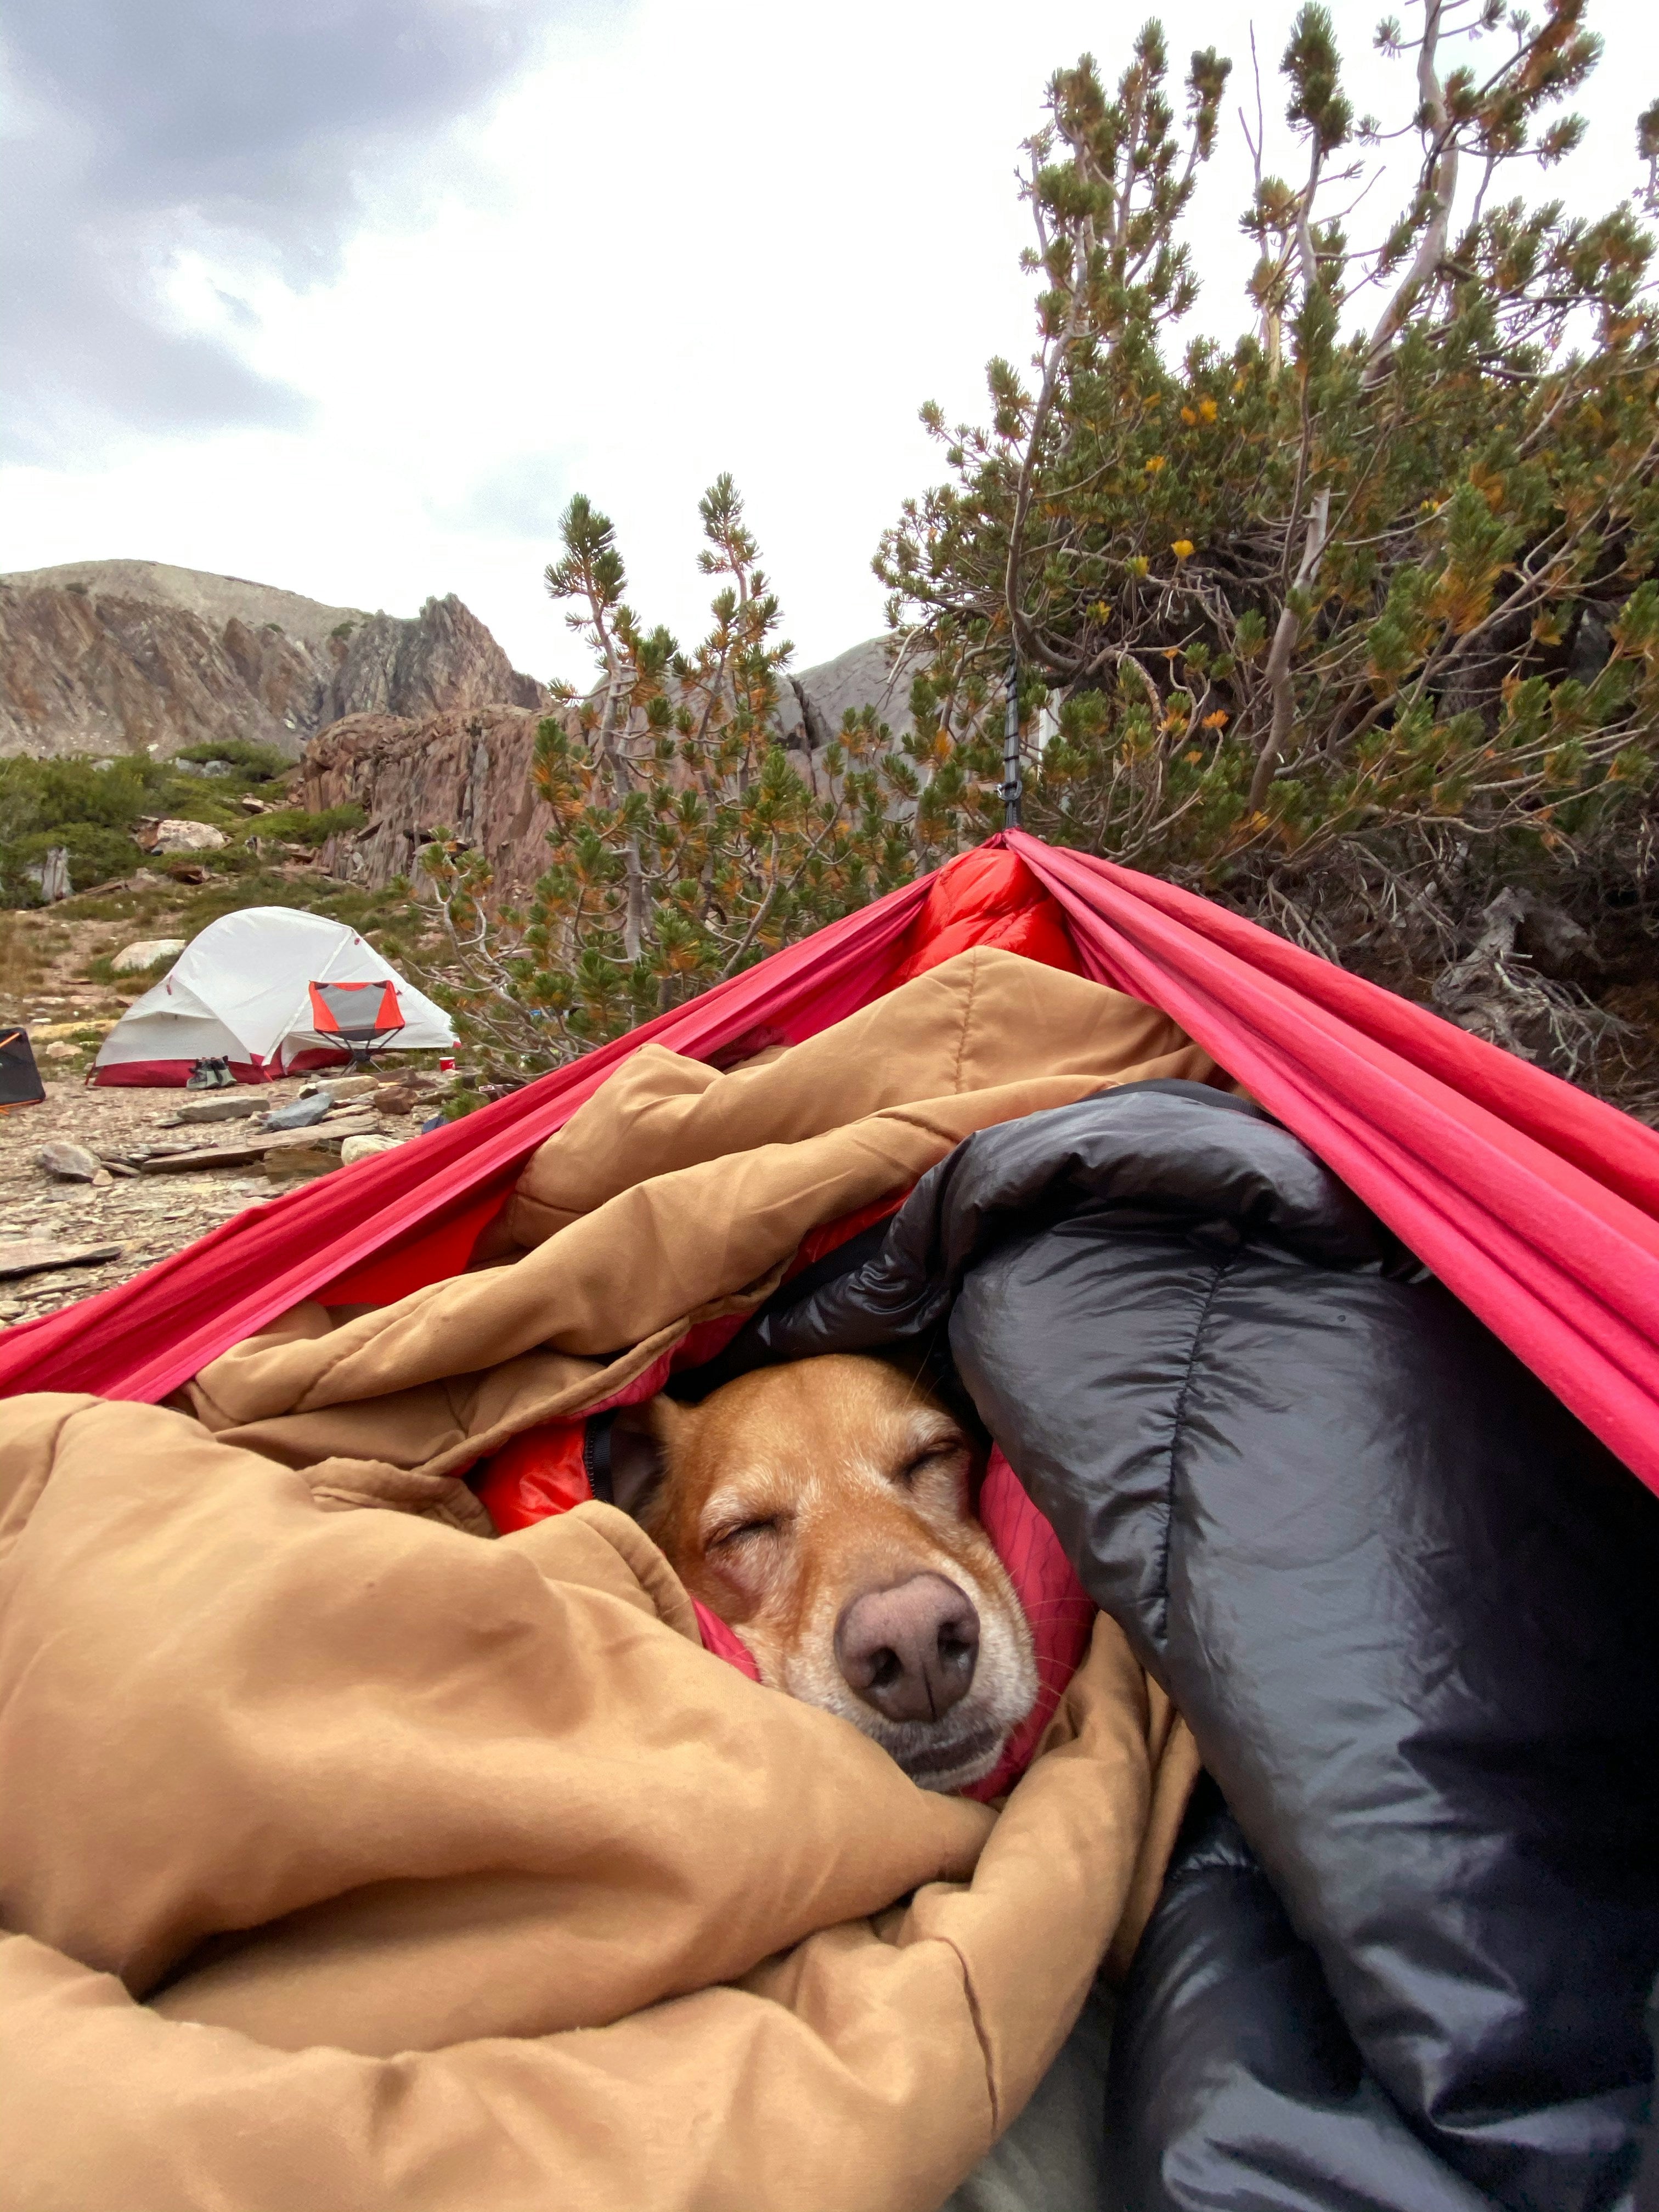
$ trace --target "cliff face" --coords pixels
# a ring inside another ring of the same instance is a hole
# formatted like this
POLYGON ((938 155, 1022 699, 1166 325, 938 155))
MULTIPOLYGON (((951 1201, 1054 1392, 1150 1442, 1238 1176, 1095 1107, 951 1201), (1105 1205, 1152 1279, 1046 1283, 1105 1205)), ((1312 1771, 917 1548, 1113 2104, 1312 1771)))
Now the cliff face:
POLYGON ((526 709, 545 702, 544 687, 514 671, 489 632, 454 596, 428 600, 417 617, 404 619, 330 606, 255 584, 152 563, 88 563, 0 578, 0 754, 106 757, 147 749, 166 757, 194 744, 241 738, 270 745, 292 759, 323 726, 354 714, 423 715, 510 703, 526 709))
MULTIPOLYGON (((409 717, 385 712, 355 714, 324 730, 305 750, 301 788, 304 805, 313 811, 348 802, 361 805, 367 818, 362 830, 330 841, 321 858, 331 874, 377 889, 401 873, 416 881, 418 851, 436 828, 442 827, 487 856, 503 893, 521 896, 546 866, 547 811, 531 789, 529 774, 537 725, 549 709, 526 701, 521 708, 495 707, 409 717)), ((839 729, 843 711, 869 704, 901 736, 911 727, 902 676, 895 684, 887 665, 885 641, 872 640, 792 678, 781 702, 778 734, 809 784, 816 782, 813 757, 839 729)))
POLYGON ((337 722, 308 746, 302 760, 302 803, 313 811, 349 802, 362 806, 367 820, 362 830, 330 841, 321 854, 324 867, 340 878, 379 888, 402 873, 417 884, 420 847, 440 825, 488 855, 503 891, 523 892, 544 866, 548 811, 532 791, 529 773, 540 712, 532 708, 488 706, 410 720, 384 714, 358 714, 337 722))
POLYGON ((322 725, 362 714, 407 718, 501 705, 532 708, 544 705, 549 695, 535 679, 515 672, 487 628, 453 595, 429 600, 413 623, 380 615, 364 618, 346 639, 327 690, 322 725))

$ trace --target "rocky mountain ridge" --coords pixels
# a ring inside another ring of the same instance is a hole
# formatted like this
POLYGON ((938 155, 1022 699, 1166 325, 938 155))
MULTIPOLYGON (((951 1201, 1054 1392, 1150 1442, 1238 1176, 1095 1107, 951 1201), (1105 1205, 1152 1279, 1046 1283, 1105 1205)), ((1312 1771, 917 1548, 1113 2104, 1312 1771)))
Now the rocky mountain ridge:
MULTIPOLYGON (((302 763, 298 795, 313 811, 349 802, 362 809, 364 827, 331 841, 321 858, 328 872, 372 890, 417 872, 419 848, 439 825, 488 853, 504 890, 523 892, 544 866, 544 814, 528 779, 537 723, 553 704, 544 685, 514 670, 489 630, 454 595, 430 599, 413 619, 338 607, 249 580, 149 562, 109 560, 0 575, 0 755, 100 758, 146 750, 163 758, 204 744, 252 739, 302 763)), ((910 728, 904 676, 890 667, 886 641, 875 638, 789 678, 780 705, 778 734, 811 782, 816 757, 839 731, 844 712, 869 706, 901 737, 910 728)))
POLYGON ((545 706, 549 694, 535 679, 514 671, 489 630, 453 594, 429 600, 412 619, 330 606, 267 586, 153 563, 113 560, 0 576, 0 756, 106 757, 145 750, 166 758, 190 746, 242 738, 295 759, 316 732, 346 716, 365 713, 416 717, 505 703, 529 710, 545 706))

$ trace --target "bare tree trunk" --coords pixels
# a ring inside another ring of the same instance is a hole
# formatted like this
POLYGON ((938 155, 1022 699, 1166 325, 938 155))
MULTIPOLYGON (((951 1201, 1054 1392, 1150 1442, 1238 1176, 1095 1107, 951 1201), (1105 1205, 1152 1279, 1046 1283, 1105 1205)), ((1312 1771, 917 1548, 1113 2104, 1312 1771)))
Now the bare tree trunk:
POLYGON ((1386 371, 1389 351, 1422 285, 1432 276, 1445 252, 1457 184, 1459 156, 1436 63, 1443 0, 1426 0, 1425 26, 1418 63, 1418 88, 1431 149, 1427 180, 1432 204, 1432 212, 1411 268, 1390 299, 1371 336, 1365 381, 1375 385, 1386 371))
MULTIPOLYGON (((1301 633, 1301 622, 1288 595, 1275 631, 1263 678, 1273 705, 1269 734, 1258 756, 1247 801, 1251 813, 1261 811, 1289 740, 1294 720, 1294 689, 1291 673, 1292 657, 1301 633)), ((1322 489, 1316 496, 1310 516, 1303 558, 1291 592, 1310 589, 1316 580, 1328 530, 1330 491, 1322 489)))
POLYGON ((643 943, 645 913, 645 880, 637 837, 629 836, 624 848, 626 895, 623 926, 624 956, 631 964, 639 958, 643 943))

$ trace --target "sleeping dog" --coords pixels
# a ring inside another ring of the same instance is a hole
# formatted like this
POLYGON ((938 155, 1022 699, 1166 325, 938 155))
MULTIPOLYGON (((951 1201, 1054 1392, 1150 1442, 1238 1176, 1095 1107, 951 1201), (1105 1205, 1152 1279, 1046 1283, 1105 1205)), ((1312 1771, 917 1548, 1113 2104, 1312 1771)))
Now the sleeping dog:
POLYGON ((765 1683, 843 1717, 882 1745, 921 1787, 948 1793, 986 1777, 1036 1698, 1037 1677, 1030 1630, 1005 1570, 971 1511, 979 1458, 959 1422, 900 1369, 876 1358, 829 1354, 745 1374, 692 1407, 661 1396, 619 1417, 611 1443, 613 1495, 653 1535, 691 1594, 742 1634, 765 1683))

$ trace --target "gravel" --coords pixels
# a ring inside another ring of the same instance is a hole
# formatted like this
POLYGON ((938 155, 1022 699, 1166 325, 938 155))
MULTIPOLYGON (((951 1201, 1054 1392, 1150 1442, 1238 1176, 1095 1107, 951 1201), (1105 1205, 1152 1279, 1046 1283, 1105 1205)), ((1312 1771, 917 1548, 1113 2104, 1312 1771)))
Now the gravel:
MULTIPOLYGON (((46 1103, 0 1115, 0 1239, 47 1237, 68 1245, 119 1245, 119 1257, 97 1265, 55 1270, 0 1283, 0 1328, 51 1312, 141 1273, 250 1206, 267 1203, 285 1187, 247 1166, 194 1173, 118 1178, 100 1187, 58 1184, 36 1162, 42 1146, 60 1141, 81 1146, 102 1158, 178 1144, 181 1133, 161 1126, 178 1112, 184 1094, 175 1090, 96 1089, 47 1076, 46 1103)), ((297 1097, 307 1079, 297 1077, 260 1088, 261 1104, 276 1106, 297 1097)), ((413 1115, 383 1121, 386 1134, 412 1135, 419 1126, 413 1115)), ((204 1128, 196 1142, 232 1141, 239 1128, 204 1128)))

